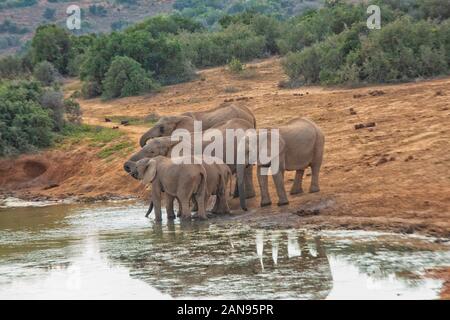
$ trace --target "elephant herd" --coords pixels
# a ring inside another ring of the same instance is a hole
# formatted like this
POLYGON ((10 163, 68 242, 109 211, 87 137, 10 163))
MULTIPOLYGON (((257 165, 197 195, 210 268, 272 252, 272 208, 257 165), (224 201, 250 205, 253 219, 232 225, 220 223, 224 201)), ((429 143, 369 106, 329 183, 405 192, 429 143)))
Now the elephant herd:
POLYGON ((256 165, 257 177, 260 188, 261 206, 271 205, 267 176, 272 175, 279 201, 278 206, 289 204, 284 185, 284 171, 296 171, 295 178, 289 194, 303 193, 302 182, 304 171, 307 167, 311 167, 312 176, 310 192, 319 192, 319 173, 323 157, 324 143, 324 136, 320 128, 313 122, 304 118, 294 119, 276 130, 256 129, 256 120, 252 112, 244 106, 224 105, 211 110, 185 113, 177 116, 164 116, 140 138, 141 149, 130 157, 124 164, 124 170, 132 177, 151 187, 151 201, 147 215, 155 208, 155 221, 162 221, 161 205, 163 192, 166 199, 166 210, 168 219, 175 219, 174 200, 177 199, 179 205, 178 216, 182 219, 191 219, 191 211, 197 211, 196 218, 206 219, 207 202, 212 195, 217 196, 211 214, 229 213, 227 186, 231 184, 232 177, 236 177, 234 197, 239 197, 242 209, 247 210, 246 199, 256 197, 253 182, 253 165, 256 165), (193 149, 200 148, 200 153, 178 155, 174 156, 174 152, 180 147, 182 142, 172 137, 180 128, 194 138, 190 141, 193 149), (201 123, 201 134, 215 136, 219 135, 225 139, 215 139, 215 148, 211 155, 205 155, 206 151, 211 151, 211 143, 204 138, 197 147, 192 142, 198 132, 197 123, 201 123), (260 159, 262 146, 269 150, 270 156, 264 160, 260 159), (243 135, 235 134, 229 135, 228 132, 243 132, 243 135), (255 153, 256 161, 249 161, 255 153))

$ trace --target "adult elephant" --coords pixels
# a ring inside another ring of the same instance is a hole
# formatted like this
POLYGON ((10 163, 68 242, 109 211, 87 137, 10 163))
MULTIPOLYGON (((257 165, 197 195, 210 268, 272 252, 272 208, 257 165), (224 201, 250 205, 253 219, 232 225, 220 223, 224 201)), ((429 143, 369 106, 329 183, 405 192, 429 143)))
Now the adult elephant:
POLYGON ((296 171, 294 182, 290 193, 295 194, 302 193, 302 182, 304 171, 307 167, 311 167, 312 173, 310 192, 317 192, 320 190, 319 185, 319 173, 322 162, 324 149, 324 136, 321 130, 314 122, 303 118, 293 120, 285 126, 279 128, 279 134, 268 132, 267 136, 255 133, 258 143, 250 143, 250 136, 244 137, 239 144, 238 153, 245 154, 245 160, 243 164, 238 164, 237 169, 237 178, 240 198, 240 202, 242 209, 247 210, 245 197, 245 185, 244 180, 246 167, 248 167, 248 162, 249 156, 253 153, 258 155, 257 170, 257 175, 261 193, 261 206, 266 206, 272 204, 268 190, 268 180, 267 175, 262 174, 262 169, 265 168, 273 167, 274 161, 278 161, 278 170, 271 173, 274 181, 277 193, 279 198, 278 205, 285 205, 289 203, 286 194, 284 183, 284 171, 296 171), (261 162, 260 156, 262 151, 257 148, 262 145, 266 145, 268 150, 264 154, 268 156, 265 162, 261 162), (272 135, 276 135, 275 139, 279 142, 279 147, 277 152, 275 152, 276 148, 272 148, 272 135))
POLYGON ((140 138, 140 146, 144 147, 148 140, 157 137, 169 136, 177 129, 185 129, 191 132, 194 132, 194 121, 201 121, 203 131, 213 127, 222 122, 233 119, 240 119, 245 120, 252 124, 253 128, 256 128, 256 120, 252 112, 247 107, 234 105, 231 105, 223 105, 211 110, 196 112, 190 112, 175 116, 164 116, 159 119, 157 123, 140 138))

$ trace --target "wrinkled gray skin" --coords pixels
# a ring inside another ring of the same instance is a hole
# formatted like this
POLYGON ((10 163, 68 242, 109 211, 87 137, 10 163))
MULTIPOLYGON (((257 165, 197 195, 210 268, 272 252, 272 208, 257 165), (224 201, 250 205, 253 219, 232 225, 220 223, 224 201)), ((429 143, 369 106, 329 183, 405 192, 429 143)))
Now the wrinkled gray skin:
POLYGON ((144 147, 148 140, 154 138, 166 136, 170 136, 176 129, 185 129, 190 132, 194 132, 194 121, 202 121, 202 131, 206 130, 226 121, 232 119, 242 119, 251 123, 255 129, 256 125, 256 120, 252 112, 244 106, 228 105, 224 105, 211 110, 198 112, 190 112, 175 116, 164 116, 159 119, 157 123, 140 138, 140 146, 144 147))
MULTIPOLYGON (((147 216, 151 211, 153 204, 155 209, 155 221, 162 221, 161 204, 161 193, 165 192, 169 197, 177 199, 180 205, 181 219, 191 219, 191 213, 189 203, 193 196, 198 204, 198 210, 197 217, 201 219, 207 219, 205 206, 207 191, 207 175, 204 167, 200 164, 176 164, 170 159, 162 156, 158 156, 152 159, 146 158, 140 160, 136 163, 135 170, 130 174, 135 178, 142 181, 143 185, 152 185, 152 198, 149 210, 147 216)), ((174 219, 173 210, 167 210, 168 214, 168 219, 174 219)))
MULTIPOLYGON (((296 194, 303 193, 302 182, 304 171, 307 167, 311 167, 312 173, 310 192, 316 192, 320 191, 319 184, 319 173, 322 162, 324 149, 324 136, 321 130, 316 124, 309 120, 305 119, 296 119, 279 129, 279 153, 272 156, 270 152, 271 148, 270 139, 270 135, 267 141, 270 155, 272 160, 277 157, 279 161, 279 173, 272 175, 279 199, 278 206, 289 204, 284 185, 284 171, 296 171, 294 182, 289 194, 296 194)), ((270 167, 271 162, 262 164, 257 163, 257 176, 260 187, 261 195, 261 206, 267 206, 272 204, 268 190, 268 179, 267 175, 262 175, 260 170, 264 167, 270 167)), ((244 164, 239 164, 237 170, 237 174, 239 194, 245 194, 244 172, 245 168, 244 164)), ((239 145, 240 152, 245 152, 247 161, 249 152, 253 148, 257 148, 258 144, 249 144, 248 139, 244 143, 239 145), (245 151, 241 149, 245 147, 245 151)), ((245 197, 240 197, 240 204, 243 209, 247 210, 245 197)))
MULTIPOLYGON (((134 168, 136 162, 144 158, 152 158, 158 156, 163 156, 170 157, 172 148, 181 142, 175 141, 171 141, 171 137, 160 137, 158 138, 154 138, 148 141, 146 145, 139 151, 130 157, 130 158, 124 165, 124 170, 129 174, 134 168)), ((253 128, 253 125, 245 120, 239 119, 232 119, 218 124, 214 129, 220 130, 225 138, 225 129, 241 129, 245 130, 253 128)), ((253 171, 251 166, 245 167, 245 182, 246 198, 251 198, 255 196, 253 181, 253 171)), ((234 161, 236 164, 237 148, 237 138, 235 138, 233 142, 234 146, 234 154, 235 158, 234 161)), ((233 174, 236 172, 236 165, 232 164, 227 164, 233 174)), ((225 142, 224 140, 223 163, 226 159, 226 153, 225 142)), ((210 142, 203 142, 203 149, 207 146, 210 142)), ((236 189, 235 196, 238 195, 237 191, 236 189)), ((236 188, 237 190, 237 183, 236 188)))
MULTIPOLYGON (((209 161, 209 164, 203 162, 202 164, 205 169, 207 176, 207 191, 205 201, 205 209, 207 206, 207 202, 211 195, 216 195, 216 200, 211 212, 215 214, 230 214, 230 209, 227 200, 227 191, 226 193, 227 186, 231 179, 232 174, 231 171, 227 165, 222 163, 220 159, 216 158, 215 159, 209 158, 216 161, 209 161)), ((198 203, 197 206, 198 209, 198 203)))

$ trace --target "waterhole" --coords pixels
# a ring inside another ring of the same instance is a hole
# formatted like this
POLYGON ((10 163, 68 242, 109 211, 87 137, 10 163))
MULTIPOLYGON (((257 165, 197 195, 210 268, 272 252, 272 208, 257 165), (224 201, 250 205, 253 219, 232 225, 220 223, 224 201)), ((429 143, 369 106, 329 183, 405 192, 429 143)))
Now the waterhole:
POLYGON ((35 208, 0 209, 0 299, 26 298, 85 299, 121 298, 126 299, 216 298, 271 299, 342 299, 347 298, 366 299, 434 299, 439 297, 442 281, 429 279, 425 275, 426 269, 450 265, 449 247, 426 238, 358 231, 337 231, 315 232, 297 229, 266 229, 220 218, 205 222, 173 223, 164 221, 161 226, 144 217, 145 206, 137 204, 96 205, 87 206, 63 205, 35 208))

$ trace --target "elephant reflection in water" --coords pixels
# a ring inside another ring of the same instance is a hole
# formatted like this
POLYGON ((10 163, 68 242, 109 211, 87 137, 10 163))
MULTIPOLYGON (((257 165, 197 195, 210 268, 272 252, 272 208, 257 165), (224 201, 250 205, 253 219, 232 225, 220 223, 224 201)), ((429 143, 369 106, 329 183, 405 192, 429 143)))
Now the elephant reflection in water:
POLYGON ((207 224, 185 223, 181 225, 170 224, 162 228, 167 230, 154 230, 150 240, 152 248, 141 255, 136 263, 131 262, 131 275, 145 281, 164 292, 176 296, 224 296, 257 298, 259 293, 264 298, 283 298, 285 292, 289 292, 289 297, 321 299, 326 298, 332 287, 332 276, 329 262, 320 238, 307 239, 304 234, 296 231, 281 231, 259 230, 255 232, 249 229, 225 229, 207 224))

